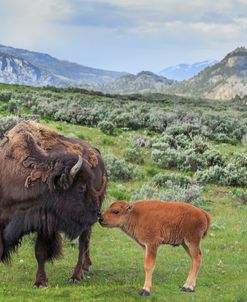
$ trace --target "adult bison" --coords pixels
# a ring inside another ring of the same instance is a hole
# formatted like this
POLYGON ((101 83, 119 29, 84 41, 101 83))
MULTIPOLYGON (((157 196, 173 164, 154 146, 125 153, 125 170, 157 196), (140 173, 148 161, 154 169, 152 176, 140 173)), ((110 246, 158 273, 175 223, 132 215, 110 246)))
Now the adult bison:
POLYGON ((57 258, 61 253, 62 239, 60 233, 64 233, 68 238, 73 239, 79 236, 79 252, 78 261, 70 282, 76 282, 82 278, 83 270, 88 270, 91 263, 89 255, 89 243, 91 232, 91 227, 97 220, 97 216, 104 198, 105 190, 107 181, 105 167, 99 152, 86 142, 78 139, 65 137, 50 129, 38 123, 30 121, 25 121, 12 128, 2 142, 0 148, 0 260, 4 262, 10 259, 11 254, 18 246, 23 236, 33 232, 38 232, 35 247, 35 254, 38 264, 35 286, 39 287, 46 286, 48 281, 45 271, 45 262, 57 258))

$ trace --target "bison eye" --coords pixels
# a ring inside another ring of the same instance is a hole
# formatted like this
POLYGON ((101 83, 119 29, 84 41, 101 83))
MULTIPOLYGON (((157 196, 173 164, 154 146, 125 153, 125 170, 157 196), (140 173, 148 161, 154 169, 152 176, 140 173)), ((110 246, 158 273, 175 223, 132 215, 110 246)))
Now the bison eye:
POLYGON ((119 214, 119 210, 113 210, 112 213, 116 215, 119 214))

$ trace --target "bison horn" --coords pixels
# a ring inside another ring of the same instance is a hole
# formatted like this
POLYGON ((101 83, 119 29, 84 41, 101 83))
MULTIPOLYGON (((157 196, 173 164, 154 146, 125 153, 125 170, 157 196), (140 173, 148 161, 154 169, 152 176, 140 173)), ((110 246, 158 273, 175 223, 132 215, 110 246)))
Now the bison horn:
POLYGON ((79 157, 77 163, 72 167, 70 171, 70 175, 74 178, 80 169, 82 165, 83 161, 82 157, 79 155, 79 157))

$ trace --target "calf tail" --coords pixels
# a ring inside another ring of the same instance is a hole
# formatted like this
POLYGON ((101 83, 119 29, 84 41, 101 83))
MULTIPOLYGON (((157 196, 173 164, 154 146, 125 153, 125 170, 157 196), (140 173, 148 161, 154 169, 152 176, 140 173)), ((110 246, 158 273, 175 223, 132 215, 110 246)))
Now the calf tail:
POLYGON ((209 230, 211 222, 211 219, 209 214, 205 211, 203 211, 205 215, 207 222, 206 230, 205 231, 202 238, 204 238, 207 234, 209 230))

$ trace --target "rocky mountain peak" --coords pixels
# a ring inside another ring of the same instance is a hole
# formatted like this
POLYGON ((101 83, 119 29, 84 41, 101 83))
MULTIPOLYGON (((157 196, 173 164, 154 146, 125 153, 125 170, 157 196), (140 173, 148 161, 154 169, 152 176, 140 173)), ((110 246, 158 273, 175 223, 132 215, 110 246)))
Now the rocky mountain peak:
POLYGON ((235 67, 246 68, 247 66, 247 48, 243 47, 239 47, 234 50, 226 55, 221 62, 221 63, 226 64, 227 67, 235 67))

